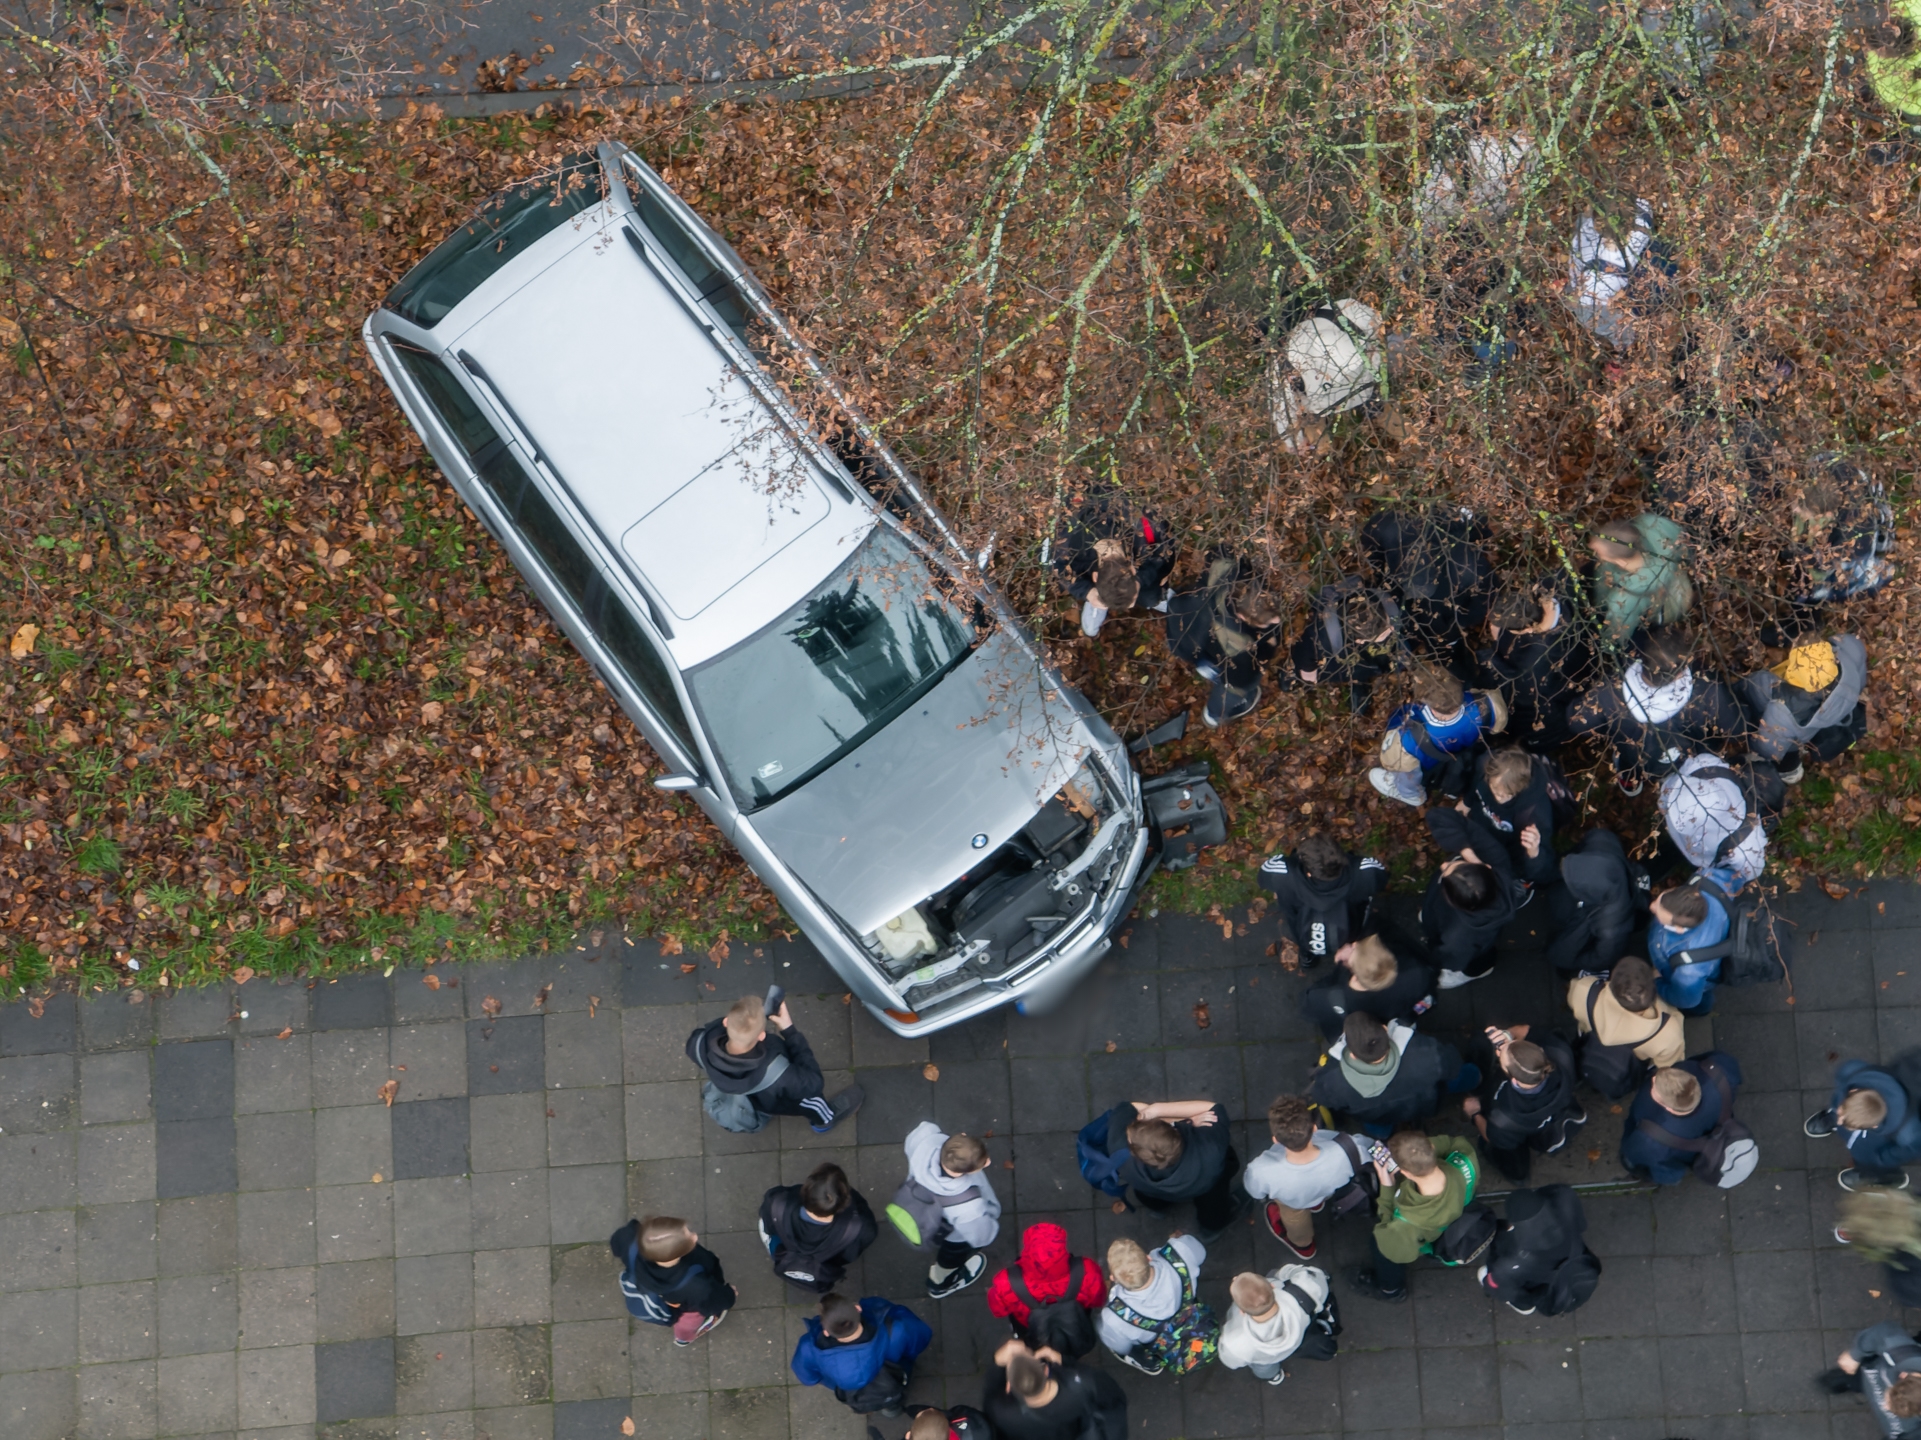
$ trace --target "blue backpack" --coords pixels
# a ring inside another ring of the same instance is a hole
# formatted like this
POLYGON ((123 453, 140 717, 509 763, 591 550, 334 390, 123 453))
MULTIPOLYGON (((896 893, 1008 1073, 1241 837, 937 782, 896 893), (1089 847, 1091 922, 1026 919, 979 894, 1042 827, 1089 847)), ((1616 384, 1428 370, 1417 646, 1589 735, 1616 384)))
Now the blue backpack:
MULTIPOLYGON (((677 1320, 676 1312, 666 1304, 659 1294, 640 1288, 636 1278, 640 1256, 637 1242, 629 1246, 626 1266, 620 1277, 621 1290, 630 1315, 646 1323, 671 1327, 677 1320)), ((695 1270, 681 1277, 680 1284, 684 1285, 691 1276, 699 1272, 695 1270)))
POLYGON ((1082 1128, 1077 1135, 1077 1157, 1080 1171, 1087 1182, 1105 1194, 1125 1200, 1126 1185, 1119 1177, 1119 1170, 1132 1155, 1124 1150, 1117 1157, 1107 1151, 1108 1116, 1104 1113, 1082 1128))

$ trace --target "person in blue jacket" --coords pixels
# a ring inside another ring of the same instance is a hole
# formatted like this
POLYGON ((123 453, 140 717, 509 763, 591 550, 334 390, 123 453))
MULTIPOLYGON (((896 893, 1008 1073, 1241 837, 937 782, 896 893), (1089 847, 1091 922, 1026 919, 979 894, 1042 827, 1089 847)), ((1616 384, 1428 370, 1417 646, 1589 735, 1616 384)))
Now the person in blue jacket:
POLYGON ((1640 1128, 1644 1120, 1677 1139, 1692 1140, 1708 1135, 1722 1122, 1724 1108, 1719 1090, 1706 1073, 1702 1061, 1711 1062, 1736 1090, 1744 1080, 1738 1063, 1731 1055, 1716 1050, 1654 1071, 1635 1096, 1625 1123, 1620 1159, 1628 1169, 1662 1185, 1679 1184, 1690 1174, 1695 1151, 1666 1145, 1640 1128))
POLYGON ((1422 664, 1413 672, 1410 700, 1391 715, 1380 746, 1380 765, 1368 770, 1369 783, 1383 796, 1417 808, 1428 804, 1426 781, 1431 777, 1445 794, 1458 797, 1472 778, 1472 767, 1465 758, 1488 735, 1504 731, 1507 719, 1506 705, 1497 690, 1483 693, 1467 690, 1456 676, 1435 664, 1422 664))
MULTIPOLYGON (((1728 937, 1731 922, 1726 908, 1718 898, 1695 885, 1669 888, 1652 900, 1647 938, 1648 958, 1657 971, 1659 997, 1687 1016, 1704 1016, 1712 1013, 1714 987, 1721 975, 1721 957, 1693 960, 1693 954, 1719 946, 1728 937)), ((1727 884, 1720 875, 1710 872, 1707 878, 1727 884)))
POLYGON ((1852 1165, 1837 1176, 1841 1187, 1852 1192, 1870 1185, 1907 1189, 1910 1181, 1903 1167, 1921 1156, 1921 1117, 1914 1100, 1896 1074, 1862 1060, 1848 1060, 1837 1066, 1831 1107, 1808 1118, 1803 1129, 1811 1138, 1822 1138, 1843 1130, 1852 1165))
POLYGON ((809 1318, 792 1356, 791 1369, 803 1385, 825 1385, 855 1413, 902 1416, 913 1362, 931 1343, 932 1329, 911 1310, 882 1297, 864 1297, 858 1304, 837 1293, 828 1293, 819 1302, 819 1316, 809 1318))

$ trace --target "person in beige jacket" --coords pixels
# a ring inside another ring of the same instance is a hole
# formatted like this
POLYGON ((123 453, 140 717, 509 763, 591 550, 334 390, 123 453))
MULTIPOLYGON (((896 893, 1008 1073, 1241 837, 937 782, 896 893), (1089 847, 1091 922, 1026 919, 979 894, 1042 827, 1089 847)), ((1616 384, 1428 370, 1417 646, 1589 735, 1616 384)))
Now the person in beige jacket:
POLYGON ((1683 1017, 1657 995, 1655 970, 1645 959, 1629 956, 1618 960, 1605 981, 1593 976, 1579 976, 1570 982, 1566 996, 1581 1034, 1594 1033, 1604 1047, 1632 1045, 1635 1057, 1657 1068, 1678 1064, 1686 1055, 1683 1017), (1589 992, 1600 986, 1594 1002, 1592 1024, 1589 1017, 1589 992))

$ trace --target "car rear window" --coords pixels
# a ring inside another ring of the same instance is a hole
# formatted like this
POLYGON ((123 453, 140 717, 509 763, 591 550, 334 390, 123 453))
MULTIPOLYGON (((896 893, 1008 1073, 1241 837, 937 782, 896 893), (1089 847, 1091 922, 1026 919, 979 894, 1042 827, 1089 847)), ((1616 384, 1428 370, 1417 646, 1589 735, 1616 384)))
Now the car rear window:
POLYGON ((446 240, 415 267, 386 298, 385 306, 421 327, 431 329, 479 285, 544 236, 605 198, 601 167, 591 154, 581 154, 566 159, 557 175, 544 177, 498 197, 474 220, 446 240))

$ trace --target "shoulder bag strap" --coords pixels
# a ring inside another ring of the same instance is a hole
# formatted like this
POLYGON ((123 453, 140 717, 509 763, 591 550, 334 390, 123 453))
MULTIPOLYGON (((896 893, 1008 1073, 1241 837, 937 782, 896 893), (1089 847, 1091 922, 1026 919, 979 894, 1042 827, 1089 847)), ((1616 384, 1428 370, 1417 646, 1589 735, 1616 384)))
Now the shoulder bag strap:
POLYGON ((1450 757, 1433 744, 1431 737, 1424 723, 1418 717, 1412 717, 1403 725, 1404 732, 1411 733, 1416 747, 1422 757, 1439 764, 1445 764, 1450 757))
MULTIPOLYGON (((1022 1273, 1018 1260, 1008 1267, 1006 1272, 1010 1287, 1014 1293, 1029 1309, 1030 1313, 1041 1304, 1035 1298, 1022 1273)), ((1070 1254, 1069 1274, 1070 1282, 1072 1278, 1072 1258, 1070 1254)))
POLYGON ((1702 1070, 1712 1079, 1722 1102, 1722 1112, 1717 1122, 1717 1126, 1733 1118, 1733 1098, 1732 1088, 1719 1066, 1710 1060, 1704 1059, 1698 1062, 1702 1070))
POLYGON ((789 1059, 784 1053, 775 1057, 769 1064, 760 1082, 744 1093, 750 1095, 759 1093, 767 1089, 777 1082, 790 1067, 789 1059))
POLYGON ((1336 1143, 1349 1159, 1354 1173, 1353 1178, 1358 1179, 1367 1163, 1360 1151, 1357 1143, 1351 1135, 1345 1132, 1336 1132, 1335 1137, 1336 1143))
POLYGON ((1192 1304, 1194 1299, 1194 1290, 1192 1278, 1185 1263, 1171 1242, 1161 1248, 1160 1253, 1168 1260, 1181 1282, 1181 1306, 1185 1307, 1192 1304))
POLYGON ((1690 1139, 1677 1136, 1651 1120, 1642 1120, 1637 1124, 1640 1132, 1667 1148, 1681 1149, 1698 1153, 1708 1148, 1709 1141, 1708 1137, 1690 1139))
POLYGON ((1107 1303, 1107 1308, 1126 1324, 1151 1333, 1157 1332, 1161 1323, 1150 1319, 1140 1314, 1118 1297, 1112 1297, 1107 1303))
POLYGON ((1284 1292, 1292 1297, 1310 1321, 1319 1313, 1319 1307, 1314 1304, 1308 1295, 1290 1279, 1281 1288, 1284 1292))
POLYGON ((1743 821, 1735 830, 1725 837, 1716 848, 1713 857, 1714 862, 1718 864, 1737 849, 1753 832, 1759 823, 1759 816, 1750 808, 1743 821))

